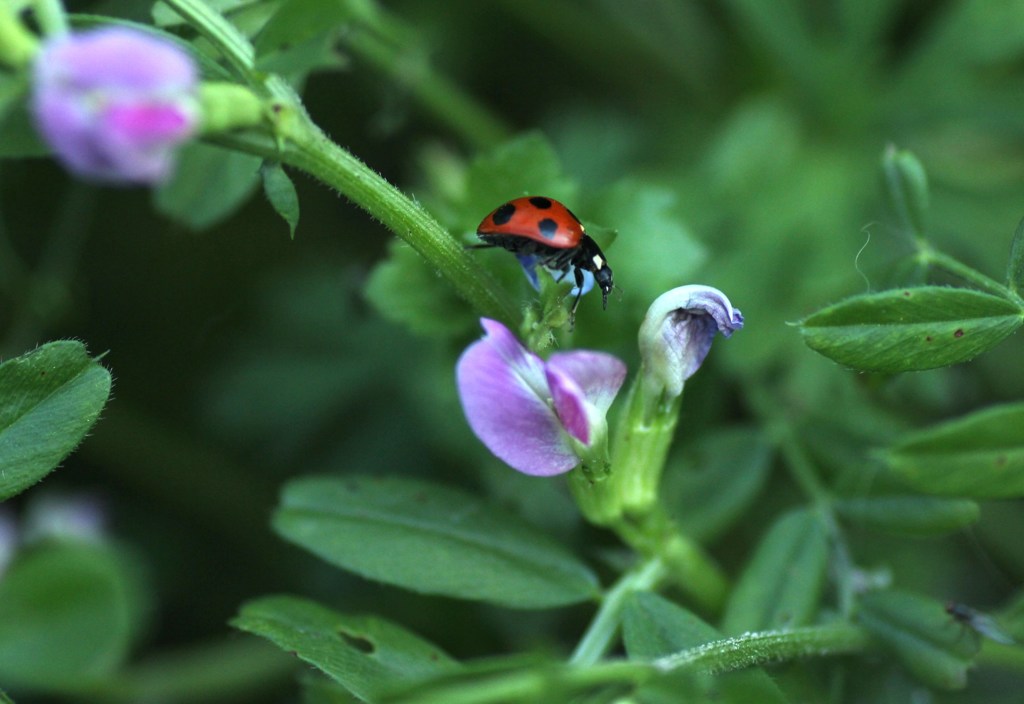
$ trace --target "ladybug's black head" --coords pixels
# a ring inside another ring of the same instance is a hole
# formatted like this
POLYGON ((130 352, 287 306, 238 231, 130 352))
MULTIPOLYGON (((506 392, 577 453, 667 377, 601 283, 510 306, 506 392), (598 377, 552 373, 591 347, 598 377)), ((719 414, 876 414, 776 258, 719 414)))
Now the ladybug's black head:
POLYGON ((580 260, 577 265, 593 273, 595 281, 602 291, 603 307, 606 308, 608 295, 613 288, 613 271, 608 265, 603 253, 595 241, 585 234, 580 243, 580 260))
POLYGON ((595 280, 602 292, 602 300, 603 308, 607 308, 607 301, 608 295, 613 288, 612 273, 611 269, 605 262, 602 266, 594 268, 593 272, 595 280))

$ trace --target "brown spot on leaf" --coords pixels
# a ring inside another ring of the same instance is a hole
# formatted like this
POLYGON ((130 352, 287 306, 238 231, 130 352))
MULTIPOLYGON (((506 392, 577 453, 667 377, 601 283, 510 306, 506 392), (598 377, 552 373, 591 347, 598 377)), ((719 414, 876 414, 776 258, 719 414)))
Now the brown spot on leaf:
POLYGON ((963 336, 964 334, 964 330, 958 328, 954 333, 954 338, 959 338, 963 336))

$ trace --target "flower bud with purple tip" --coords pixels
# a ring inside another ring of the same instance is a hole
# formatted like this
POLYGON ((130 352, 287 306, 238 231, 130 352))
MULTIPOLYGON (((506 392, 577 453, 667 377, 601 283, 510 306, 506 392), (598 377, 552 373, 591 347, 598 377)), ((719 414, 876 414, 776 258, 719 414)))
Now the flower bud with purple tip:
POLYGON ((721 333, 727 337, 743 326, 743 316, 720 290, 706 286, 690 285, 673 289, 658 297, 649 308, 639 332, 639 344, 642 366, 628 393, 625 410, 615 430, 612 445, 612 471, 605 483, 589 485, 578 483, 574 486, 578 502, 594 523, 610 524, 625 514, 641 516, 651 511, 656 504, 662 472, 678 421, 684 382, 698 370, 706 357, 716 334, 721 333))
POLYGON ((171 175, 177 149, 195 134, 200 122, 197 65, 187 53, 169 41, 124 27, 111 27, 57 36, 44 42, 35 58, 31 108, 37 128, 62 163, 75 174, 93 180, 114 183, 159 184, 171 175))
POLYGON ((673 289, 659 296, 651 305, 641 325, 639 333, 639 346, 643 363, 644 382, 649 400, 670 402, 682 393, 684 382, 697 371, 706 357, 717 332, 728 338, 743 326, 743 316, 720 290, 702 285, 688 285, 673 289))

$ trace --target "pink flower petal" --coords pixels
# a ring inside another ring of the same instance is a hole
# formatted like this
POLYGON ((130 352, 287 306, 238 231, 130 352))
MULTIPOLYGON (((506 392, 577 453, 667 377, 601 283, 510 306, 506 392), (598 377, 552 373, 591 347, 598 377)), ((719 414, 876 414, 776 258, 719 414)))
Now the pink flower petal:
POLYGON ((38 130, 65 166, 83 177, 112 182, 158 183, 170 174, 178 147, 193 135, 199 123, 197 92, 198 71, 194 61, 187 53, 168 40, 136 30, 120 27, 108 27, 51 38, 44 43, 34 63, 32 111, 38 130))
POLYGON ((587 402, 595 407, 602 415, 606 414, 623 383, 627 372, 626 366, 621 360, 607 353, 579 350, 552 354, 547 363, 548 369, 554 369, 572 379, 582 391, 587 402))
POLYGON ((566 431, 577 440, 586 445, 590 444, 591 430, 586 398, 582 388, 567 374, 549 365, 546 369, 546 378, 551 391, 555 413, 566 431))
POLYGON ((458 390, 465 414, 472 430, 492 453, 518 471, 535 476, 551 476, 569 471, 579 462, 565 438, 560 421, 548 404, 547 382, 544 375, 542 361, 523 347, 502 324, 485 319, 482 323, 488 335, 470 346, 459 359, 456 368, 458 390))

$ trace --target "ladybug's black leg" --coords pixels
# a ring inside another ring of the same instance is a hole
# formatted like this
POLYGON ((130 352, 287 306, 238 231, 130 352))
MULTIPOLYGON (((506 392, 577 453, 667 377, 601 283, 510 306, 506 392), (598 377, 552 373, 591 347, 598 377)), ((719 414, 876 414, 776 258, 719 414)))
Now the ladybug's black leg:
POLYGON ((489 243, 482 243, 480 244, 468 244, 464 245, 464 249, 468 250, 473 249, 477 249, 494 248, 500 246, 500 245, 489 243))
POLYGON ((573 270, 575 282, 577 290, 577 294, 573 303, 570 314, 570 325, 574 325, 574 317, 583 293, 584 277, 582 268, 574 267, 573 270))
POLYGON ((562 270, 561 271, 559 275, 555 280, 556 283, 560 283, 565 277, 568 273, 570 269, 567 268, 562 270))

